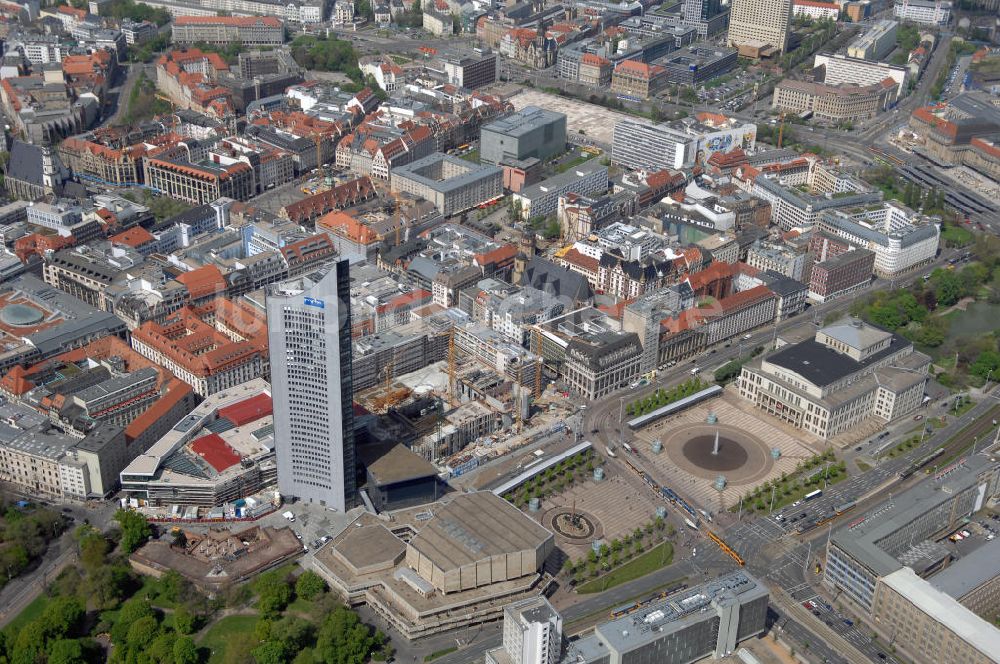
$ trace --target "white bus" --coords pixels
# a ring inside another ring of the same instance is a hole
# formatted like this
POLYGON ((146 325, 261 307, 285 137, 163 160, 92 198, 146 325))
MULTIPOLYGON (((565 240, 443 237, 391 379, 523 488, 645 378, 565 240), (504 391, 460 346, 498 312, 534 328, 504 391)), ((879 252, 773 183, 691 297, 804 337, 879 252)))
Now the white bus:
POLYGON ((820 488, 814 491, 807 494, 803 497, 803 502, 806 502, 821 496, 823 492, 820 488))

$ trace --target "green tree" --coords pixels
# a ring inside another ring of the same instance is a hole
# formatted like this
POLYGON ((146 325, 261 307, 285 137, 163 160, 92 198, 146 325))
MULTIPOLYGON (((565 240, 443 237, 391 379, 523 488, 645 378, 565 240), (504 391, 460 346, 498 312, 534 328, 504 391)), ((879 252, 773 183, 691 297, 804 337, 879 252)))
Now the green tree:
POLYGON ((58 597, 48 604, 39 619, 48 638, 60 638, 68 636, 78 627, 84 616, 85 610, 81 601, 75 597, 58 597))
POLYGON ((139 653, 158 636, 160 628, 158 621, 154 616, 145 616, 137 620, 129 625, 125 639, 125 643, 128 648, 139 653))
POLYGON ((196 628, 197 620, 195 616, 185 607, 178 607, 174 612, 174 626, 178 633, 183 634, 190 634, 194 632, 196 628))
POLYGON ((197 664, 200 659, 198 650, 192 638, 188 636, 181 636, 175 642, 173 648, 174 664, 197 664))
POLYGON ((277 641, 268 641, 254 648, 251 653, 256 664, 285 664, 288 660, 289 653, 286 652, 283 645, 277 641))
POLYGON ((326 619, 318 633, 315 650, 321 661, 327 664, 363 664, 374 650, 379 645, 368 627, 362 623, 354 612, 342 607, 337 607, 326 619))
POLYGON ((129 510, 119 509, 115 514, 114 518, 118 523, 122 532, 121 546, 126 553, 130 553, 134 551, 151 537, 151 529, 145 517, 140 513, 129 510))
POLYGON ((55 641, 48 646, 47 664, 86 664, 86 660, 81 642, 75 639, 61 639, 55 641))
POLYGON ((128 633, 131 625, 144 618, 155 618, 155 614, 153 609, 148 602, 138 599, 131 599, 123 603, 110 634, 113 642, 117 644, 123 644, 126 642, 128 633))
POLYGON ((311 570, 307 570, 298 577, 295 587, 295 593, 297 596, 307 600, 311 600, 326 591, 327 587, 326 583, 321 576, 311 570))

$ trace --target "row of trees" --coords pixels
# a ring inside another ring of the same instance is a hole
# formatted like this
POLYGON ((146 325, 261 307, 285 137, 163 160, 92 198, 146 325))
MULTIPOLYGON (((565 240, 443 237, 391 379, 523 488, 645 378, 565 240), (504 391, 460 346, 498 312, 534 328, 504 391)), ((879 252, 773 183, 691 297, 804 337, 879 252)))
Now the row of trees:
POLYGON ((658 517, 633 531, 613 540, 608 544, 602 544, 597 552, 591 548, 586 557, 577 561, 567 560, 564 565, 564 572, 573 579, 574 583, 579 584, 588 578, 594 578, 617 567, 656 545, 665 539, 675 536, 675 527, 666 523, 662 517, 658 517))
POLYGON ((33 505, 20 507, 15 504, 0 500, 0 509, 3 513, 0 517, 0 588, 4 587, 9 581, 26 570, 43 555, 50 542, 60 536, 65 530, 65 519, 59 514, 51 510, 33 505))
POLYGON ((631 417, 640 416, 696 393, 705 388, 707 384, 698 377, 694 377, 668 390, 661 388, 648 397, 634 401, 626 406, 626 414, 631 417))
POLYGON ((503 498, 519 507, 525 507, 531 499, 536 497, 542 499, 548 495, 561 493, 593 471, 594 467, 594 453, 592 449, 588 449, 574 455, 547 469, 542 473, 532 478, 526 482, 514 492, 507 493, 503 498))
MULTIPOLYGON (((835 454, 831 449, 821 454, 814 455, 799 463, 792 474, 782 473, 780 477, 767 481, 744 494, 742 501, 743 509, 753 511, 764 511, 770 508, 772 492, 774 492, 774 503, 776 507, 805 493, 814 486, 827 480, 834 480, 846 473, 846 466, 844 462, 835 463, 835 454)), ((737 507, 733 507, 730 511, 736 511, 737 507)))

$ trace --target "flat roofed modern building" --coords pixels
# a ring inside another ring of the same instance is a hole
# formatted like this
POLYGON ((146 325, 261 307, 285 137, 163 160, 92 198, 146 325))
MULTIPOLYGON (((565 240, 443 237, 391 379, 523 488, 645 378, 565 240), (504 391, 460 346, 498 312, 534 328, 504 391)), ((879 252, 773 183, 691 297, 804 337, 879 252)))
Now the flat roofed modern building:
POLYGON ((939 590, 916 574, 911 568, 904 567, 881 579, 876 592, 873 613, 876 628, 884 634, 892 634, 892 643, 902 650, 915 664, 937 664, 941 662, 960 662, 972 664, 1000 663, 1000 629, 978 616, 949 595, 939 590))
POLYGON ((356 479, 353 404, 351 324, 349 263, 343 259, 322 270, 268 287, 266 302, 274 411, 274 423, 277 452, 279 490, 282 494, 345 511, 356 500, 356 479))
POLYGON ((769 595, 765 587, 747 572, 739 571, 668 596, 664 599, 631 611, 626 616, 598 625, 593 634, 571 643, 560 661, 564 663, 595 664, 629 664, 633 663, 686 664, 708 657, 720 658, 732 654, 741 641, 761 634, 765 631, 769 595))
POLYGON ((773 47, 783 52, 787 47, 788 29, 792 14, 792 0, 733 0, 730 13, 729 28, 726 41, 726 46, 737 46, 759 42, 773 47))
POLYGON ((443 593, 459 592, 523 577, 537 572, 554 548, 554 535, 500 497, 488 491, 460 495, 435 511, 434 518, 408 542, 405 564, 443 593))
POLYGON ((931 584, 938 590, 957 600, 960 604, 985 620, 991 620, 1000 613, 1000 539, 994 539, 961 558, 931 578, 931 584))
POLYGON ((561 651, 563 618, 543 596, 512 603, 504 608, 504 618, 501 647, 486 652, 485 658, 486 664, 556 664, 561 651))
POLYGON ((481 130, 480 162, 494 165, 532 158, 536 158, 543 161, 566 150, 567 122, 566 115, 532 106, 528 106, 507 117, 483 126, 481 130))
POLYGON ((744 366, 739 382, 739 394, 770 415, 823 438, 831 438, 852 428, 869 418, 888 422, 908 414, 921 404, 930 358, 914 350, 912 343, 900 336, 854 319, 818 330, 814 339, 784 346, 744 366))
POLYGON ((409 164, 395 168, 391 174, 391 184, 393 191, 409 193, 423 198, 433 203, 441 214, 448 216, 474 207, 502 195, 502 170, 496 166, 479 164, 441 153, 434 153, 409 164))
MULTIPOLYGON (((835 531, 829 539, 823 583, 867 613, 872 613, 880 580, 905 566, 903 561, 913 562, 915 552, 927 547, 928 541, 943 536, 963 524, 966 518, 997 497, 999 465, 991 458, 978 455, 964 458, 939 470, 929 479, 877 506, 835 531)), ((950 553, 944 551, 941 558, 920 570, 926 573, 945 563, 950 553)))

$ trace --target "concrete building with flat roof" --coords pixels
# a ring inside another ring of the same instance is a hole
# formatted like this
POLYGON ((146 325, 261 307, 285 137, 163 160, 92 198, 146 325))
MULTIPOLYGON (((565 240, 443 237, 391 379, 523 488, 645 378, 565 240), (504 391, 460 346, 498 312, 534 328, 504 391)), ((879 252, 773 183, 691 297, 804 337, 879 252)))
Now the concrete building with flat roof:
POLYGON ((890 634, 891 642, 916 664, 937 664, 943 662, 960 662, 974 664, 1000 663, 1000 629, 975 614, 945 592, 940 591, 906 566, 881 579, 876 592, 873 614, 876 628, 884 634, 890 634))
POLYGON ((516 508, 491 492, 477 492, 456 497, 435 513, 435 517, 407 543, 406 565, 443 593, 462 591, 535 573, 554 549, 554 536, 539 524, 524 515, 516 508))
POLYGON ((994 539, 953 563, 931 578, 931 585, 939 591, 958 601, 964 607, 985 620, 992 621, 1000 612, 1000 539, 994 539))
POLYGON ((544 161, 565 151, 567 134, 566 115, 533 106, 528 106, 519 111, 506 117, 483 126, 481 130, 480 162, 497 166, 503 163, 534 158, 544 161))
POLYGON ((439 152, 394 169, 391 174, 391 187, 393 191, 412 194, 432 202, 441 214, 449 216, 474 207, 502 195, 502 171, 499 167, 485 164, 481 165, 439 152))
POLYGON ((878 21, 863 34, 848 45, 847 54, 850 58, 873 61, 880 60, 888 55, 896 47, 896 38, 899 22, 886 19, 878 21))
POLYGON ((737 61, 737 50, 727 48, 707 48, 703 46, 692 45, 669 55, 656 63, 665 68, 665 79, 667 83, 676 84, 697 85, 727 73, 736 67, 737 61))
POLYGON ((820 53, 814 57, 813 70, 823 67, 824 71, 822 81, 828 85, 848 84, 862 86, 873 85, 879 83, 887 78, 893 79, 897 85, 897 93, 894 101, 906 93, 909 74, 908 68, 880 62, 874 62, 869 59, 861 59, 840 54, 820 53))
POLYGON ((605 193, 608 188, 608 169, 596 158, 563 173, 558 174, 523 189, 512 196, 513 201, 520 206, 520 217, 525 220, 538 216, 554 215, 558 208, 559 198, 568 193, 587 195, 605 193))
POLYGON ((486 664, 553 664, 557 662, 561 651, 563 618, 544 597, 538 597, 514 603, 504 607, 504 618, 502 638, 502 646, 486 652, 485 657, 486 664))
POLYGON ((502 618, 504 606, 537 596, 550 579, 542 566, 555 547, 553 534, 499 496, 487 491, 451 495, 436 503, 392 511, 389 519, 366 511, 314 555, 314 567, 340 595, 353 604, 365 603, 408 640, 502 618))
POLYGON ((764 355, 745 365, 739 380, 739 395, 770 415, 827 440, 851 429, 870 418, 883 422, 889 422, 912 412, 921 404, 930 358, 914 350, 912 343, 900 336, 859 320, 841 322, 818 330, 814 338, 785 346, 764 355))
POLYGON ((783 52, 788 43, 788 29, 792 14, 792 0, 734 0, 731 6, 728 32, 726 40, 726 46, 739 46, 758 42, 775 48, 783 52))
POLYGON ((150 447, 135 458, 120 472, 122 490, 130 497, 152 506, 171 505, 189 505, 215 507, 256 493, 276 483, 275 442, 270 385, 262 378, 255 379, 209 396, 196 408, 179 421, 150 447))
POLYGON ((598 625, 592 634, 570 643, 559 664, 626 664, 637 662, 663 664, 688 664, 706 657, 721 658, 733 654, 738 644, 765 631, 769 595, 765 586, 745 571, 739 571, 669 595, 661 600, 645 605, 618 609, 627 611, 625 616, 598 625))
MULTIPOLYGON (((867 614, 874 614, 879 583, 884 578, 914 562, 929 541, 942 537, 963 524, 968 517, 996 499, 998 492, 998 473, 1000 467, 994 459, 983 455, 964 457, 939 470, 931 469, 934 474, 928 479, 880 504, 837 530, 829 539, 823 584, 839 593, 867 614)), ((933 572, 944 564, 950 554, 945 550, 937 559, 920 565, 922 574, 933 572)))

